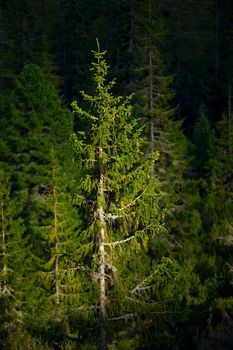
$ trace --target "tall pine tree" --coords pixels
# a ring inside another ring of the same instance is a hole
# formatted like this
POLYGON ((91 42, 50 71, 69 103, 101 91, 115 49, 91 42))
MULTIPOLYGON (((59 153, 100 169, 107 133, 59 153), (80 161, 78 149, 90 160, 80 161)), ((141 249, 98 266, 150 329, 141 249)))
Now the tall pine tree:
POLYGON ((157 182, 155 177, 151 176, 154 162, 157 157, 156 152, 147 157, 142 151, 143 143, 142 131, 138 128, 136 120, 132 118, 132 107, 130 103, 130 98, 114 97, 111 92, 114 82, 107 83, 107 75, 108 67, 103 57, 104 55, 98 47, 98 51, 94 53, 96 61, 92 68, 95 87, 93 96, 82 92, 84 100, 89 105, 87 110, 81 109, 76 102, 72 103, 74 111, 86 124, 85 129, 80 129, 82 124, 79 120, 80 127, 73 137, 74 145, 77 151, 77 159, 81 172, 80 183, 78 187, 77 196, 80 205, 85 214, 86 228, 83 232, 83 240, 86 245, 86 253, 98 282, 98 298, 95 302, 99 304, 100 343, 102 349, 106 349, 106 343, 105 324, 107 319, 116 317, 120 310, 126 313, 128 309, 121 309, 123 302, 119 301, 120 294, 123 300, 131 288, 138 282, 138 278, 142 278, 139 273, 133 276, 125 276, 131 272, 126 268, 124 276, 119 275, 126 263, 127 250, 133 247, 138 248, 140 254, 140 247, 146 247, 150 236, 154 234, 159 227, 157 182), (122 249, 120 262, 117 249, 122 249), (118 295, 117 304, 111 303, 118 295), (123 284, 118 281, 123 278, 123 284))

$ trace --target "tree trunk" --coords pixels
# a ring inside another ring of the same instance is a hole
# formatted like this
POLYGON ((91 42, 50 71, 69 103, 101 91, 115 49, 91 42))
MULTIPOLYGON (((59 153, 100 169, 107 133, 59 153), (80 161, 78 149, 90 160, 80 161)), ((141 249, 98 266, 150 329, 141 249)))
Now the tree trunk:
POLYGON ((215 0, 215 76, 216 80, 218 79, 219 71, 219 15, 218 0, 215 0))
MULTIPOLYGON (((150 130, 150 136, 151 152, 152 154, 155 150, 154 139, 154 119, 153 112, 154 98, 153 91, 154 87, 153 66, 152 47, 152 36, 151 29, 148 34, 149 34, 148 39, 148 50, 149 70, 149 114, 150 122, 149 120, 150 126, 149 124, 150 130)), ((148 13, 149 17, 149 23, 151 26, 152 20, 152 15, 151 2, 149 1, 148 13)))
POLYGON ((151 149, 151 153, 155 152, 154 151, 154 127, 153 108, 153 75, 152 56, 152 50, 150 46, 149 51, 149 79, 150 83, 149 90, 149 106, 150 124, 150 137, 151 149))
POLYGON ((105 324, 106 302, 106 298, 105 275, 105 245, 104 247, 105 239, 105 229, 106 229, 104 205, 105 201, 104 188, 104 184, 103 165, 102 154, 103 152, 101 147, 99 152, 100 176, 99 184, 98 205, 98 216, 100 225, 100 229, 98 242, 99 246, 98 253, 99 251, 99 269, 100 291, 99 299, 100 309, 99 315, 100 335, 100 350, 106 350, 106 338, 105 327, 104 322, 105 324))
POLYGON ((58 247, 58 222, 57 203, 57 196, 55 184, 55 170, 53 167, 53 217, 54 215, 53 221, 54 219, 53 228, 53 239, 55 246, 55 264, 54 268, 55 278, 55 287, 56 303, 59 304, 60 300, 60 284, 59 277, 60 279, 59 272, 59 266, 58 247))
POLYGON ((231 125, 232 121, 232 90, 231 83, 229 84, 228 101, 228 126, 229 142, 229 155, 231 158, 232 154, 232 129, 231 125))
POLYGON ((3 262, 3 266, 2 270, 4 275, 3 287, 2 290, 4 294, 7 290, 7 287, 5 278, 7 273, 8 268, 7 265, 6 243, 5 224, 4 205, 4 194, 3 185, 3 181, 1 181, 0 186, 0 197, 1 213, 1 217, 2 235, 2 250, 3 262))

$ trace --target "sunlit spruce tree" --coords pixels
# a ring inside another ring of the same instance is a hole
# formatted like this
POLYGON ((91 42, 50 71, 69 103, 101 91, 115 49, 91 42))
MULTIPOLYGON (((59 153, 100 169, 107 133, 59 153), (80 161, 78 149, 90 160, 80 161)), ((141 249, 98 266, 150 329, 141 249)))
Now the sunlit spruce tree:
POLYGON ((115 82, 107 82, 108 67, 104 59, 104 54, 98 47, 98 51, 94 53, 95 61, 92 65, 93 80, 95 87, 93 95, 82 92, 83 98, 87 105, 87 109, 80 108, 76 101, 72 103, 74 112, 78 117, 78 130, 72 137, 76 153, 77 161, 81 176, 77 191, 76 200, 82 209, 85 217, 86 227, 82 234, 83 244, 83 253, 89 263, 95 278, 93 282, 97 289, 95 302, 98 306, 101 350, 106 348, 105 324, 108 319, 116 317, 122 313, 128 313, 130 307, 123 302, 130 290, 143 279, 143 266, 138 266, 138 271, 134 271, 130 265, 128 252, 137 249, 139 255, 141 250, 146 247, 151 235, 155 233, 159 226, 158 209, 158 198, 156 177, 152 175, 152 169, 157 153, 146 156, 142 151, 143 142, 142 131, 137 127, 137 122, 132 116, 131 98, 116 97, 110 92, 115 82), (85 122, 85 129, 81 127, 85 122), (125 274, 120 275, 123 269, 125 274))

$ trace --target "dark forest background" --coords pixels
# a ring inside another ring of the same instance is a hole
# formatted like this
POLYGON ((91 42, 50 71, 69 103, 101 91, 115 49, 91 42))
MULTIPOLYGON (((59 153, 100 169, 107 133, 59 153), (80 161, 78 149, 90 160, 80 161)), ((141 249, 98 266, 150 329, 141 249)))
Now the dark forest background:
MULTIPOLYGON (((111 216, 111 235, 118 225, 129 233, 116 235, 113 240, 126 240, 119 249, 109 251, 105 267, 108 307, 105 321, 108 349, 164 349, 231 350, 233 345, 233 269, 232 264, 233 234, 233 120, 233 2, 229 0, 18 0, 5 1, 0 0, 0 320, 0 349, 91 349, 104 348, 99 337, 98 255, 96 250, 100 243, 92 225, 94 214, 95 169, 81 167, 81 152, 71 135, 79 131, 85 142, 92 139, 90 124, 80 116, 81 112, 73 102, 85 109, 85 102, 80 91, 85 90, 91 95, 96 92, 92 70, 97 37, 109 68, 106 82, 117 79, 111 90, 114 97, 132 95, 130 104, 133 108, 128 126, 136 119, 145 139, 141 150, 146 158, 158 150, 159 156, 148 176, 156 180, 157 202, 146 233, 135 244, 127 243, 127 236, 135 232, 131 220, 116 222, 111 216)), ((153 194, 143 201, 133 219, 149 216, 153 194)), ((113 177, 118 179, 124 159, 120 158, 118 166, 112 167, 113 177)), ((129 194, 125 188, 120 192, 127 206, 129 194)), ((86 154, 86 162, 92 163, 94 150, 86 154)), ((116 142, 127 148, 128 142, 116 137, 116 142)), ((137 232, 142 231, 143 219, 138 220, 137 232)), ((130 136, 138 135, 133 123, 130 136)), ((113 191, 109 199, 117 200, 117 194, 113 191)), ((132 162, 133 153, 128 153, 128 163, 132 162)), ((110 97, 105 94, 106 106, 110 97)), ((120 127, 115 133, 122 135, 120 127)), ((136 186, 140 186, 141 174, 136 186)))

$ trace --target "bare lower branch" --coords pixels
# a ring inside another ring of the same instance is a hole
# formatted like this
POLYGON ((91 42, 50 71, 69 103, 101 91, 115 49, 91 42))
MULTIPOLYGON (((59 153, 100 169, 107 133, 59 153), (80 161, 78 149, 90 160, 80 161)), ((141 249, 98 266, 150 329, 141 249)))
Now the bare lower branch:
POLYGON ((117 241, 110 243, 106 243, 103 245, 111 247, 121 244, 122 244, 131 240, 136 237, 135 236, 134 234, 133 236, 131 236, 123 240, 117 241))
POLYGON ((130 291, 133 293, 137 292, 141 290, 144 290, 148 287, 143 287, 143 286, 152 276, 156 274, 159 270, 157 268, 157 270, 152 273, 152 274, 147 277, 140 283, 134 288, 130 291))
MULTIPOLYGON (((142 292, 148 290, 149 290, 155 286, 155 284, 152 285, 151 285, 144 287, 137 287, 139 288, 135 287, 134 290, 130 291, 133 293, 136 293, 137 295, 137 292, 142 292)), ((140 295, 139 293, 138 295, 140 295)))
POLYGON ((116 321, 124 319, 124 320, 128 320, 133 318, 138 317, 139 314, 136 312, 132 313, 129 313, 118 317, 110 318, 109 321, 116 321))
POLYGON ((118 215, 110 213, 109 213, 105 215, 107 219, 116 220, 124 217, 127 215, 118 215))
POLYGON ((129 207, 135 204, 136 201, 141 198, 145 191, 144 191, 132 201, 125 206, 117 210, 119 211, 123 211, 129 207))

